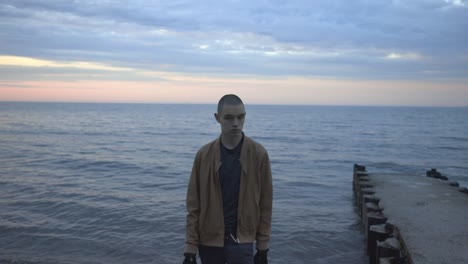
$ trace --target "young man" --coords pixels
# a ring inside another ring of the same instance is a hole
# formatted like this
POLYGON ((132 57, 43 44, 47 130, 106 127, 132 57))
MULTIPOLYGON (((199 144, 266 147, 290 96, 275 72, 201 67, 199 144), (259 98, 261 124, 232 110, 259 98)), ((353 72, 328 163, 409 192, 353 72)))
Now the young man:
POLYGON ((219 102, 217 111, 214 115, 221 128, 221 134, 219 138, 202 147, 196 155, 188 187, 186 203, 187 207, 186 247, 184 264, 191 264, 196 263, 196 254, 198 250, 202 264, 267 264, 267 256, 271 225, 272 211, 272 180, 269 156, 263 146, 243 134, 243 127, 246 114, 244 104, 238 96, 230 94, 222 97, 219 102), (253 256, 253 244, 256 240, 256 254, 253 256))

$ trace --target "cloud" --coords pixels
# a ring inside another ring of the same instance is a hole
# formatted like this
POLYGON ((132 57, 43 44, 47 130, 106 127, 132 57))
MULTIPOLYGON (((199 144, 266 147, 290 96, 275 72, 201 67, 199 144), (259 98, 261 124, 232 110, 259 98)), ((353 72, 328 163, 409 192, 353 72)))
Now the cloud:
MULTIPOLYGON (((138 72, 168 72, 194 74, 255 75, 263 76, 290 75, 365 79, 388 78, 393 79, 428 78, 423 72, 439 72, 430 78, 466 77, 466 72, 460 71, 460 67, 468 67, 466 60, 460 60, 468 54, 466 31, 468 23, 465 1, 457 0, 445 0, 379 1, 361 0, 346 2, 334 0, 326 1, 190 1, 186 0, 168 1, 32 1, 19 0, 0 4, 0 55, 23 57, 58 63, 53 67, 58 75, 62 67, 65 74, 70 74, 70 69, 106 71, 107 76, 116 69, 131 69, 138 72), (394 65, 394 61, 405 61, 405 65, 394 65)), ((128 78, 137 78, 130 73, 128 78)))
POLYGON ((461 7, 465 7, 466 5, 465 1, 461 0, 443 0, 447 3, 451 4, 455 6, 461 7))
POLYGON ((419 54, 413 53, 396 53, 392 52, 385 56, 385 59, 394 60, 422 60, 423 58, 424 57, 419 54))
POLYGON ((13 66, 36 67, 42 67, 65 68, 74 68, 92 70, 117 71, 130 71, 133 70, 129 68, 115 67, 106 65, 98 63, 86 62, 59 62, 37 59, 25 57, 7 56, 0 56, 0 65, 7 66, 13 66))

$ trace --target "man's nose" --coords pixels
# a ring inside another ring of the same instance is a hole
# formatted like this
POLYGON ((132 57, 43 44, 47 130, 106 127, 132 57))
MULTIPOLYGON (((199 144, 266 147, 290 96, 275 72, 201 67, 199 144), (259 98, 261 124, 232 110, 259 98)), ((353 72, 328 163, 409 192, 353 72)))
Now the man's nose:
POLYGON ((233 126, 237 127, 238 126, 240 122, 239 119, 235 118, 234 118, 233 122, 233 126))

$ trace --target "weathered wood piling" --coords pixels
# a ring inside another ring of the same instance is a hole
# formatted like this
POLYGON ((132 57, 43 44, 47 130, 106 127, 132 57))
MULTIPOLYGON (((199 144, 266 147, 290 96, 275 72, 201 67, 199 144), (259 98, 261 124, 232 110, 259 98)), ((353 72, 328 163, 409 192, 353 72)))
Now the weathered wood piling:
POLYGON ((355 164, 353 174, 353 186, 355 202, 367 240, 367 252, 370 264, 386 263, 411 264, 417 264, 468 263, 468 252, 465 247, 468 243, 468 225, 465 219, 468 219, 468 197, 465 193, 466 188, 460 188, 458 182, 448 182, 448 178, 433 168, 425 173, 427 177, 422 177, 407 175, 369 174, 364 166, 355 164))
POLYGON ((400 243, 395 241, 393 229, 395 228, 390 224, 386 224, 388 219, 383 215, 383 208, 379 207, 380 198, 376 196, 365 166, 354 164, 353 181, 353 188, 355 196, 355 200, 358 211, 361 217, 362 223, 367 240, 367 252, 370 264, 385 263, 392 263, 404 257, 400 250, 400 243))

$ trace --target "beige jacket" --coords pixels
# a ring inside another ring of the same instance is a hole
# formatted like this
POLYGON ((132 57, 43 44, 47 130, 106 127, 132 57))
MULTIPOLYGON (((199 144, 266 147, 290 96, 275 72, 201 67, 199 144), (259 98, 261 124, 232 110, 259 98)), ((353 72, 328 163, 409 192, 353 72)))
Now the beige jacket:
MULTIPOLYGON (((196 155, 188 187, 186 202, 187 209, 186 244, 185 252, 196 254, 198 245, 224 247, 224 224, 222 195, 218 172, 221 165, 220 148, 220 137, 200 149, 196 155)), ((240 156, 240 162, 242 168, 238 207, 238 218, 237 237, 241 243, 251 243, 255 241, 257 249, 267 249, 270 236, 272 213, 272 180, 269 156, 263 146, 244 135, 244 140, 240 156)))

